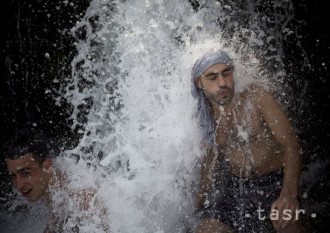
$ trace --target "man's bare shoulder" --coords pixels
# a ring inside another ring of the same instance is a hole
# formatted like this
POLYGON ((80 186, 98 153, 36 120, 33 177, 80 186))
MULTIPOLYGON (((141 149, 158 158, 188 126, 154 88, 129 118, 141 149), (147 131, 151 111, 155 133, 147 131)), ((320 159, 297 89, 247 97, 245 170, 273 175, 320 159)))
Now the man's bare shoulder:
POLYGON ((96 187, 84 185, 79 185, 80 182, 75 181, 70 179, 69 175, 65 172, 57 169, 54 173, 53 182, 52 181, 51 189, 53 196, 60 194, 71 200, 73 200, 78 203, 79 203, 79 206, 83 209, 87 209, 88 207, 87 203, 92 203, 92 202, 96 195, 97 191, 96 187))
POLYGON ((253 84, 248 85, 244 90, 238 93, 237 93, 239 97, 244 99, 251 98, 255 99, 259 97, 265 93, 265 92, 269 92, 268 88, 267 88, 256 83, 251 83, 253 84))
POLYGON ((269 87, 261 85, 261 84, 254 83, 250 85, 248 89, 251 94, 255 96, 259 96, 265 94, 270 94, 272 93, 269 87))
POLYGON ((257 105, 258 107, 267 106, 267 102, 272 101, 272 102, 275 101, 274 94, 271 90, 270 88, 257 84, 251 84, 249 87, 248 91, 248 95, 249 95, 253 103, 257 105))

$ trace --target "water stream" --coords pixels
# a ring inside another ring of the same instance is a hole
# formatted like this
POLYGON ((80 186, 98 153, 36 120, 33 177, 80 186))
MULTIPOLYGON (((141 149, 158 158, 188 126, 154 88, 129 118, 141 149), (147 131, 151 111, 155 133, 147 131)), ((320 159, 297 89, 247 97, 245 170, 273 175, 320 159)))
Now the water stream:
MULTIPOLYGON (((99 188, 99 194, 110 211, 110 225, 113 232, 175 233, 188 232, 196 225, 193 213, 193 206, 196 183, 198 179, 198 162, 202 155, 200 147, 200 135, 195 121, 192 117, 197 103, 190 94, 190 71, 195 60, 205 51, 211 49, 225 49, 235 60, 237 77, 236 90, 241 92, 249 83, 257 81, 269 88, 279 91, 284 80, 285 74, 281 60, 283 39, 293 33, 286 26, 291 17, 292 5, 290 1, 272 4, 269 11, 258 11, 265 6, 263 1, 218 1, 156 0, 126 1, 92 0, 83 18, 70 30, 76 39, 77 54, 72 62, 72 75, 63 85, 60 91, 61 97, 72 105, 72 129, 78 129, 81 139, 75 148, 63 152, 64 156, 77 158, 84 166, 71 165, 76 174, 93 176, 99 188)), ((84 179, 75 180, 83 186, 84 179)), ((66 162, 66 169, 71 169, 66 162)))

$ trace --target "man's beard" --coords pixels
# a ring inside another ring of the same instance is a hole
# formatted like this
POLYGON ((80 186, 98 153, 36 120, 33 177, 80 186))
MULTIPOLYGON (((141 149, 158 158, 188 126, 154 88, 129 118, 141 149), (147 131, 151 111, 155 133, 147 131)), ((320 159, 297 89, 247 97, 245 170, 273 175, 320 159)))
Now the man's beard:
POLYGON ((226 87, 228 88, 223 88, 216 93, 214 94, 208 93, 206 94, 207 98, 213 103, 222 106, 229 104, 232 101, 234 92, 233 88, 230 88, 226 87), (226 92, 227 90, 227 95, 225 97, 221 97, 221 92, 225 90, 226 92))

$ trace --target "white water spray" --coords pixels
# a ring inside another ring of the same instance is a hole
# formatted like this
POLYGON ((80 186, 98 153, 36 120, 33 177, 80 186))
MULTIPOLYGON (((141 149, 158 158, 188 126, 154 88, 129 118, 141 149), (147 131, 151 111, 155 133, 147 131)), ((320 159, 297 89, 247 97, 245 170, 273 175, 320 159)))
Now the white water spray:
MULTIPOLYGON (((260 67, 259 61, 252 54, 241 56, 248 51, 253 51, 249 46, 237 46, 235 36, 228 41, 222 36, 223 30, 217 22, 218 17, 229 18, 220 10, 226 7, 216 2, 205 1, 199 12, 195 12, 188 1, 92 1, 84 18, 72 31, 77 37, 77 46, 78 54, 72 62, 73 71, 71 84, 66 86, 65 97, 74 107, 72 118, 74 123, 72 127, 83 125, 82 137, 78 146, 65 154, 77 154, 90 164, 103 171, 104 177, 100 190, 111 213, 111 227, 114 232, 184 232, 193 228, 194 185, 196 181, 197 161, 202 154, 199 147, 200 138, 196 123, 192 117, 195 105, 190 92, 190 71, 194 61, 208 49, 225 49, 235 59, 238 79, 237 86, 238 90, 242 90, 258 76, 259 80, 267 81, 267 75, 258 72, 260 67), (79 118, 81 109, 87 109, 86 119, 79 118)), ((258 42, 253 33, 249 41, 258 42)))
MULTIPOLYGON (((62 87, 62 95, 73 107, 71 118, 73 129, 80 127, 81 140, 75 148, 64 152, 65 155, 77 155, 90 166, 89 170, 76 166, 71 168, 75 173, 93 175, 98 183, 98 193, 110 213, 110 225, 112 232, 159 232, 186 232, 193 229, 196 223, 193 212, 195 186, 198 179, 198 161, 202 154, 200 147, 200 135, 195 121, 192 116, 196 104, 190 93, 190 71, 196 59, 208 49, 224 49, 235 59, 238 92, 243 90, 248 84, 257 80, 267 86, 270 80, 268 73, 263 70, 255 52, 255 48, 265 51, 262 55, 272 52, 277 55, 268 55, 266 59, 275 61, 279 68, 272 76, 272 81, 281 81, 283 76, 281 62, 278 57, 281 53, 280 48, 271 47, 282 42, 274 37, 276 29, 270 28, 268 33, 264 21, 257 21, 252 16, 258 15, 251 4, 244 11, 231 1, 201 1, 198 10, 194 10, 191 3, 185 0, 127 1, 93 0, 83 19, 71 30, 76 39, 76 46, 78 53, 72 62, 72 79, 62 87), (234 17, 241 11, 251 18, 248 24, 241 24, 240 19, 234 17)), ((85 186, 83 179, 75 181, 85 186)))

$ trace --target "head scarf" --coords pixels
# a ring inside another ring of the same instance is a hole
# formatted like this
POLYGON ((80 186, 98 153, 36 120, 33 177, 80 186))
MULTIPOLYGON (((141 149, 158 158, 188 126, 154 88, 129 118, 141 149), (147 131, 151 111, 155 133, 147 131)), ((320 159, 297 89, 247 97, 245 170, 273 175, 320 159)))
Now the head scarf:
POLYGON ((234 65, 232 60, 227 53, 219 49, 218 51, 207 53, 196 61, 192 69, 191 76, 192 76, 191 83, 191 92, 193 96, 198 99, 198 103, 195 115, 195 117, 199 118, 199 121, 202 132, 203 138, 207 144, 214 144, 215 136, 215 125, 212 113, 209 102, 205 96, 203 89, 198 87, 195 82, 207 69, 213 65, 217 64, 221 64, 234 65))

